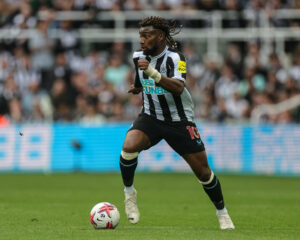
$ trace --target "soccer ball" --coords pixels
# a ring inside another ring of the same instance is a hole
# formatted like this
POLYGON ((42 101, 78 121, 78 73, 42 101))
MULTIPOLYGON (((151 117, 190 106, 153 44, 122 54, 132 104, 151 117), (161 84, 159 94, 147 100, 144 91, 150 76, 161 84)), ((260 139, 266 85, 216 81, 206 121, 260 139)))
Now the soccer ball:
POLYGON ((90 213, 90 221, 96 230, 97 229, 112 229, 116 228, 119 222, 120 218, 120 214, 117 208, 113 204, 106 202, 100 202, 93 207, 90 213))

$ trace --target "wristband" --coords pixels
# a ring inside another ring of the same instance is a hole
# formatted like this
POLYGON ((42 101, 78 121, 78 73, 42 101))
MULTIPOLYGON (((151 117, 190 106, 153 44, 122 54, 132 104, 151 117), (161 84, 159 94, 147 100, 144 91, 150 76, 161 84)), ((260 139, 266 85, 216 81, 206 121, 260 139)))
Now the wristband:
POLYGON ((149 77, 153 78, 156 83, 159 83, 161 79, 161 74, 155 69, 149 65, 148 64, 148 68, 145 70, 144 71, 149 77))

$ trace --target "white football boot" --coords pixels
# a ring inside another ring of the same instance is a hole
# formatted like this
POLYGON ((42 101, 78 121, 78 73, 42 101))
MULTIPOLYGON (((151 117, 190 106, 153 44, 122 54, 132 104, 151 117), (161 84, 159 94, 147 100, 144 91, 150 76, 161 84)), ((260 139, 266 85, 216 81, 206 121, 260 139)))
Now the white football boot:
POLYGON ((140 216, 140 214, 137 205, 137 192, 135 189, 134 192, 131 194, 126 194, 125 192, 125 211, 128 219, 130 223, 134 224, 138 223, 140 216))
POLYGON ((225 230, 231 230, 235 229, 235 227, 228 213, 223 213, 225 214, 217 214, 217 217, 220 225, 220 229, 225 230))

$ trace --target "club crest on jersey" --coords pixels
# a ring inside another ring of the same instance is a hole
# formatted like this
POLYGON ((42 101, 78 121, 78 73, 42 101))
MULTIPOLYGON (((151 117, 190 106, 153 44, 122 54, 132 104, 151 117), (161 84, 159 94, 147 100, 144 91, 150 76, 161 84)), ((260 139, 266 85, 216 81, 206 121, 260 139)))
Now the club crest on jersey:
POLYGON ((184 61, 180 61, 182 60, 178 61, 178 71, 181 73, 186 73, 186 62, 184 61))
POLYGON ((160 73, 165 74, 166 74, 167 70, 165 65, 162 65, 160 69, 160 73))

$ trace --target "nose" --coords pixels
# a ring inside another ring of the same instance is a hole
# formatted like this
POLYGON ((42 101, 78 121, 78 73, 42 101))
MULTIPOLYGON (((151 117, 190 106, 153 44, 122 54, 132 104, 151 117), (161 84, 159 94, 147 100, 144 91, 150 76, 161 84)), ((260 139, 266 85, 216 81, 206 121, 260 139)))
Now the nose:
POLYGON ((144 44, 145 42, 144 38, 141 37, 140 40, 140 44, 144 44))

